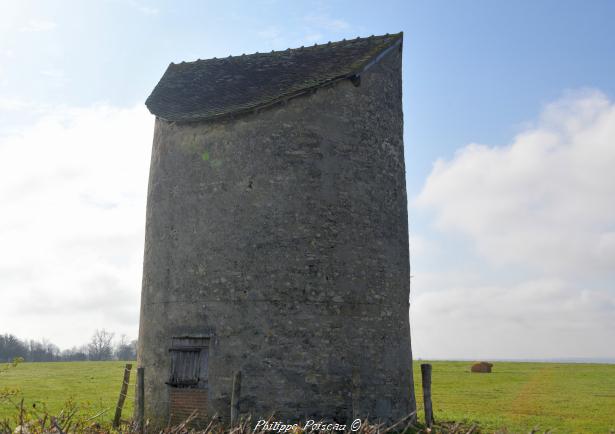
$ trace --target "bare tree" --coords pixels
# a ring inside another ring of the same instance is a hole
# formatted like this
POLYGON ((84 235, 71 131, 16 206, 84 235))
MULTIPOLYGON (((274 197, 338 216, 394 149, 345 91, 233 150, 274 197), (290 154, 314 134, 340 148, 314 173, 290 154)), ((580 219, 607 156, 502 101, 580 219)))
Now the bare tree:
POLYGON ((128 340, 125 334, 122 334, 120 338, 116 347, 115 355, 118 360, 131 361, 136 359, 136 340, 128 341, 128 340))
POLYGON ((88 355, 90 360, 98 361, 105 360, 111 360, 113 352, 112 340, 114 336, 114 333, 108 332, 103 328, 102 330, 96 330, 88 346, 88 355))

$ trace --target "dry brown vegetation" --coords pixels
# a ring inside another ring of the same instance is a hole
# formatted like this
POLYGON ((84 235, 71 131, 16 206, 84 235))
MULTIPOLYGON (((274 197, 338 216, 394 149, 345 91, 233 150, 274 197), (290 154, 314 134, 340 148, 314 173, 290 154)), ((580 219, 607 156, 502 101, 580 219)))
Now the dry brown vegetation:
MULTIPOLYGON (((0 434, 67 434, 71 433, 102 434, 112 433, 135 434, 145 433, 152 434, 281 434, 276 431, 255 428, 256 423, 249 417, 243 419, 233 427, 229 427, 220 422, 215 415, 207 426, 198 428, 191 425, 197 415, 195 414, 179 425, 167 427, 161 430, 152 430, 147 421, 142 431, 134 421, 123 421, 122 425, 117 429, 93 420, 99 419, 100 414, 84 416, 76 405, 68 404, 66 408, 54 416, 43 410, 38 411, 24 408, 23 400, 15 404, 16 410, 13 418, 0 421, 0 434)), ((358 430, 352 432, 349 428, 344 431, 320 430, 303 430, 300 426, 286 432, 290 434, 348 434, 352 433, 359 434, 427 433, 468 434, 480 432, 477 426, 473 425, 469 427, 458 423, 442 423, 436 424, 430 429, 417 422, 413 414, 391 424, 369 422, 367 419, 362 422, 358 430)))

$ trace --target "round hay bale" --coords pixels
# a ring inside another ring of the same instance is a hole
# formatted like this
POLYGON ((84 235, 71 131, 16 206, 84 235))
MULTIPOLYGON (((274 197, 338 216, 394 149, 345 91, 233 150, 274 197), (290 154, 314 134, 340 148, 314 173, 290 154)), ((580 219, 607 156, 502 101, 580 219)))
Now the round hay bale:
POLYGON ((480 362, 473 364, 471 367, 471 372, 482 373, 491 373, 493 364, 486 362, 480 362))

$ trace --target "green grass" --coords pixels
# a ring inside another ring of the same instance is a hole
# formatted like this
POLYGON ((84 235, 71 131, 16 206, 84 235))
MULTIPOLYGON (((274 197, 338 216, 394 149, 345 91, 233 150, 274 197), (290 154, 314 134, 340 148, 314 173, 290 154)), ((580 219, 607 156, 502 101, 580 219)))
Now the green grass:
MULTIPOLYGON (((11 399, 18 403, 23 396, 25 408, 34 410, 32 406, 36 403, 36 410, 42 409, 45 404, 50 414, 57 414, 65 405, 67 400, 71 399, 82 408, 84 413, 94 415, 104 410, 109 409, 100 418, 108 421, 113 418, 123 378, 125 362, 56 362, 42 363, 22 363, 0 374, 0 391, 6 387, 19 389, 19 394, 11 399)), ((122 417, 131 419, 134 401, 134 384, 136 377, 136 364, 133 363, 130 383, 122 417)), ((16 414, 14 405, 8 402, 0 403, 0 420, 7 418, 12 419, 16 414)))
MULTIPOLYGON (((484 432, 506 429, 510 432, 527 432, 536 427, 542 430, 550 429, 559 433, 596 432, 607 433, 615 428, 615 365, 495 362, 492 374, 469 373, 470 362, 448 362, 434 361, 432 365, 432 392, 435 417, 439 421, 477 422, 484 432)), ((113 417, 122 379, 125 362, 69 362, 65 363, 23 363, 0 374, 0 387, 19 388, 24 399, 24 406, 30 408, 34 402, 39 409, 44 402, 51 413, 58 412, 69 398, 80 404, 85 404, 85 411, 92 414, 109 409, 101 418, 109 420, 113 417)), ((123 416, 127 418, 132 415, 135 371, 134 367, 123 416)), ((422 397, 420 379, 420 362, 416 361, 414 372, 418 404, 422 408, 422 397)), ((15 417, 14 407, 7 403, 0 403, 0 419, 15 417)), ((418 417, 423 418, 421 410, 418 417)))
MULTIPOLYGON (((544 431, 550 429, 559 433, 579 433, 586 432, 607 433, 615 428, 615 365, 502 362, 495 362, 492 374, 469 373, 470 362, 416 361, 414 372, 418 407, 422 408, 422 399, 420 363, 432 363, 432 401, 436 420, 443 421, 447 420, 477 422, 484 431, 490 431, 506 429, 510 432, 527 432, 536 427, 544 431)), ((421 410, 418 417, 424 417, 421 410)))

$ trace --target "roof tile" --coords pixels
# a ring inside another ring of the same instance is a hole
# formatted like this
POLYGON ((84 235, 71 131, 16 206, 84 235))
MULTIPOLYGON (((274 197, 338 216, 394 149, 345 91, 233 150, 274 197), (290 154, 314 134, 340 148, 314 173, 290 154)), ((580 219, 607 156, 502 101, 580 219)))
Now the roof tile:
POLYGON ((146 102, 149 111, 165 120, 186 122, 206 120, 245 112, 291 98, 340 79, 350 78, 358 73, 383 51, 401 41, 403 34, 374 36, 293 49, 225 58, 201 60, 170 65, 146 102))

